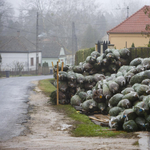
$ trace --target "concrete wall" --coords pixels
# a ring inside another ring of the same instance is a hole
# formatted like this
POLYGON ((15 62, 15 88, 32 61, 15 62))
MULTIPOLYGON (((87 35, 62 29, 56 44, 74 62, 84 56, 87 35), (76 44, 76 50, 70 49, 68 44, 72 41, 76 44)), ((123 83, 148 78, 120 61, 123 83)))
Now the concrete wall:
POLYGON ((132 43, 134 43, 135 47, 146 47, 149 42, 149 37, 148 39, 145 35, 139 34, 109 34, 109 40, 111 44, 114 44, 114 47, 118 48, 116 49, 121 49, 126 47, 129 48, 131 47, 132 43))

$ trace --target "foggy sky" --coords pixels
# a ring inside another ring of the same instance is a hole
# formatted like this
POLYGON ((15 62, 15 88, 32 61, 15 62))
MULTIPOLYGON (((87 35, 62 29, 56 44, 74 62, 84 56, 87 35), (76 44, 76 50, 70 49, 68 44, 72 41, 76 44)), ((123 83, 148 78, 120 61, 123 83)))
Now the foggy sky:
MULTIPOLYGON (((150 5, 150 0, 96 0, 99 4, 100 2, 100 9, 101 7, 103 12, 107 11, 105 12, 110 12, 115 14, 116 12, 116 10, 117 12, 119 8, 124 8, 125 6, 127 7, 129 3, 134 2, 134 3, 138 3, 139 4, 139 8, 137 8, 137 10, 141 8, 145 5, 150 5)), ((23 3, 23 0, 7 0, 7 2, 11 3, 16 10, 15 11, 17 16, 18 12, 17 10, 21 4, 22 1, 23 3)))

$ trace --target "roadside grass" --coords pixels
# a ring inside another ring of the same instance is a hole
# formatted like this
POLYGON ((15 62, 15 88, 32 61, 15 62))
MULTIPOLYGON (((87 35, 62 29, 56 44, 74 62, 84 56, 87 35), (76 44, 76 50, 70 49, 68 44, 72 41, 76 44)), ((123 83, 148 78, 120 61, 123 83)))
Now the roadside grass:
POLYGON ((135 145, 139 146, 139 141, 137 141, 132 144, 135 145))
POLYGON ((91 121, 87 115, 81 114, 77 111, 70 105, 54 105, 54 106, 56 109, 57 110, 66 114, 66 115, 74 120, 73 126, 74 124, 75 128, 71 131, 73 132, 71 132, 72 136, 79 137, 83 137, 81 136, 88 137, 93 137, 97 136, 102 137, 113 137, 123 134, 127 134, 126 132, 122 131, 110 131, 108 127, 104 127, 97 125, 92 122, 91 121))
MULTIPOLYGON (((70 105, 53 105, 54 108, 58 111, 65 114, 69 117, 73 119, 74 120, 73 125, 74 127, 71 132, 72 136, 79 137, 83 136, 86 137, 92 137, 96 136, 103 137, 130 137, 129 133, 122 131, 112 131, 107 127, 102 127, 98 125, 97 125, 92 122, 91 121, 87 115, 81 114, 77 111, 70 105)), ((44 80, 40 80, 39 83, 39 88, 43 91, 46 96, 49 96, 51 92, 52 92, 57 89, 51 84, 54 79, 48 79, 44 80)))
POLYGON ((39 87, 43 92, 46 96, 50 96, 50 93, 56 90, 55 86, 54 86, 50 83, 55 80, 53 79, 43 79, 45 80, 40 80, 39 83, 39 87))

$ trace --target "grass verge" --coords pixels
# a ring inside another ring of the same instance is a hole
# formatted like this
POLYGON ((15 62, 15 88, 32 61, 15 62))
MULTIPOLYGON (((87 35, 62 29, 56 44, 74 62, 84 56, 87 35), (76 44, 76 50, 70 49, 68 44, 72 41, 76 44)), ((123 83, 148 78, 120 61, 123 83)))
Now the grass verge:
POLYGON ((72 124, 76 127, 72 130, 72 136, 79 137, 83 136, 86 137, 93 137, 97 136, 102 137, 112 137, 119 136, 117 135, 123 136, 124 136, 124 138, 127 133, 123 131, 111 131, 107 130, 110 128, 106 127, 102 127, 98 125, 97 125, 92 122, 91 121, 87 115, 81 114, 77 111, 70 105, 61 105, 55 106, 57 105, 53 106, 59 111, 66 114, 66 115, 74 120, 74 124, 72 124))
POLYGON ((40 80, 39 83, 39 87, 43 92, 46 96, 49 96, 51 92, 52 92, 56 90, 56 87, 51 84, 51 82, 55 79, 47 79, 43 80, 40 80))
MULTIPOLYGON (((81 137, 81 136, 90 137, 98 136, 101 137, 117 137, 115 136, 130 138, 128 137, 133 137, 133 134, 122 131, 114 131, 106 130, 110 128, 108 128, 97 125, 92 122, 91 121, 87 115, 81 114, 77 111, 70 105, 53 105, 54 108, 58 111, 64 113, 69 117, 74 120, 74 122, 73 124, 75 128, 72 131, 72 136, 81 137)), ((50 83, 55 79, 45 79, 47 80, 43 80, 39 81, 39 88, 48 96, 49 96, 51 92, 52 92, 57 89, 50 83)))

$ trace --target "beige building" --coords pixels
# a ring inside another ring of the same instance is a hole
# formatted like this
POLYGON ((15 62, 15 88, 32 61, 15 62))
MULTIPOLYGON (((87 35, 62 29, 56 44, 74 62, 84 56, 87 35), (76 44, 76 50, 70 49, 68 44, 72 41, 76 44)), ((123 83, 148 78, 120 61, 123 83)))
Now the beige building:
POLYGON ((109 36, 109 40, 111 44, 115 44, 113 45, 118 49, 124 48, 127 47, 127 48, 131 47, 132 43, 134 43, 135 47, 146 47, 148 45, 150 38, 145 35, 148 34, 148 31, 145 30, 147 24, 150 24, 150 19, 146 13, 145 15, 145 10, 147 7, 150 8, 150 6, 145 6, 131 16, 121 23, 112 29, 107 32, 108 36, 109 36))

